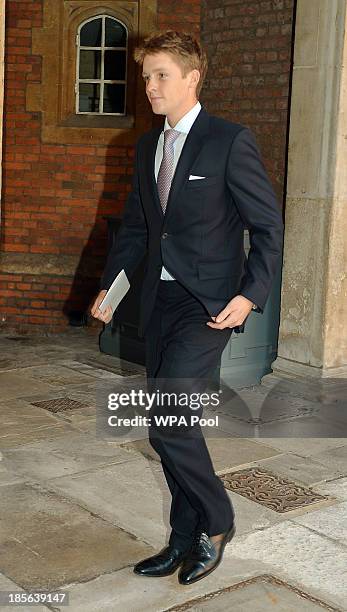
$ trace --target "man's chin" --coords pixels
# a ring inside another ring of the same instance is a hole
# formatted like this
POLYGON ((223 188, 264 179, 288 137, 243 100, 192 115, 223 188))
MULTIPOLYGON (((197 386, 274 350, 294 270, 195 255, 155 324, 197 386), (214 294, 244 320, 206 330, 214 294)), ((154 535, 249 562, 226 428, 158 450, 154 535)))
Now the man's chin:
POLYGON ((159 101, 159 99, 156 101, 152 100, 154 101, 149 100, 151 105, 152 110, 154 114, 162 115, 166 115, 165 106, 165 105, 161 99, 159 101))

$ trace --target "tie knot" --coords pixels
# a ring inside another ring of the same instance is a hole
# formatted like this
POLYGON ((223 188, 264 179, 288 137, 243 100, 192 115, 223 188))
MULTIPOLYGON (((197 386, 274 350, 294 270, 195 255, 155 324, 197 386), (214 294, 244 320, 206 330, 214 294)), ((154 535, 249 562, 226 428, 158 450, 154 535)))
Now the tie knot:
POLYGON ((171 128, 164 131, 164 145, 165 147, 174 143, 177 138, 180 134, 180 132, 172 128, 171 128))

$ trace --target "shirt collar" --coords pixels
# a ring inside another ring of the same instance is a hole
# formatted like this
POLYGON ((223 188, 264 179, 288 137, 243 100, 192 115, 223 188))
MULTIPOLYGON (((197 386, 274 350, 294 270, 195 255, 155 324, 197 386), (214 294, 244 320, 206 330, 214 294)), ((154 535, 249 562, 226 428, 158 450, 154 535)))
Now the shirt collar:
MULTIPOLYGON (((175 126, 174 129, 182 133, 188 134, 201 109, 201 105, 199 101, 183 116, 175 126)), ((171 127, 168 121, 167 116, 165 119, 164 130, 171 129, 171 127)))

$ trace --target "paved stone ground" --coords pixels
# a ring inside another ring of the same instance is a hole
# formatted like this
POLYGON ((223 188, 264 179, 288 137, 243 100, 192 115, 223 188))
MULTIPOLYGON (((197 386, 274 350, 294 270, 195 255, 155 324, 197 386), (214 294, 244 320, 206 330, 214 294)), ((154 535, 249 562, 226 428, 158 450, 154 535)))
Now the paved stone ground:
MULTIPOLYGON (((231 481, 230 495, 236 512, 237 535, 226 549, 223 563, 211 576, 190 587, 179 586, 176 575, 161 579, 146 579, 134 575, 131 568, 136 561, 161 549, 168 535, 168 497, 158 459, 142 431, 123 430, 117 437, 99 429, 97 417, 107 394, 143 385, 144 370, 99 352, 98 339, 81 327, 59 336, 33 337, 0 333, 0 519, 0 591, 45 590, 69 591, 69 606, 23 606, 21 610, 65 610, 89 612, 160 612, 168 610, 258 612, 272 609, 286 612, 347 609, 346 579, 347 517, 346 411, 347 385, 345 380, 309 381, 267 375, 261 386, 230 392, 222 386, 225 402, 205 414, 211 418, 219 416, 219 427, 206 429, 207 441, 218 473, 231 481)), ((13 610, 17 606, 6 606, 1 610, 13 610)))

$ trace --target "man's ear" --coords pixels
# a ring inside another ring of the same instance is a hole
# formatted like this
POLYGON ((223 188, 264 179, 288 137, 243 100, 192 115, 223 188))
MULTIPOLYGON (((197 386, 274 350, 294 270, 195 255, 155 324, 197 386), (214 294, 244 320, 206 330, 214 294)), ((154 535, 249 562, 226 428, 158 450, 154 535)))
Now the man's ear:
POLYGON ((194 87, 196 88, 199 82, 200 78, 200 71, 197 69, 193 69, 190 73, 189 78, 190 76, 190 84, 189 82, 190 87, 194 87))

